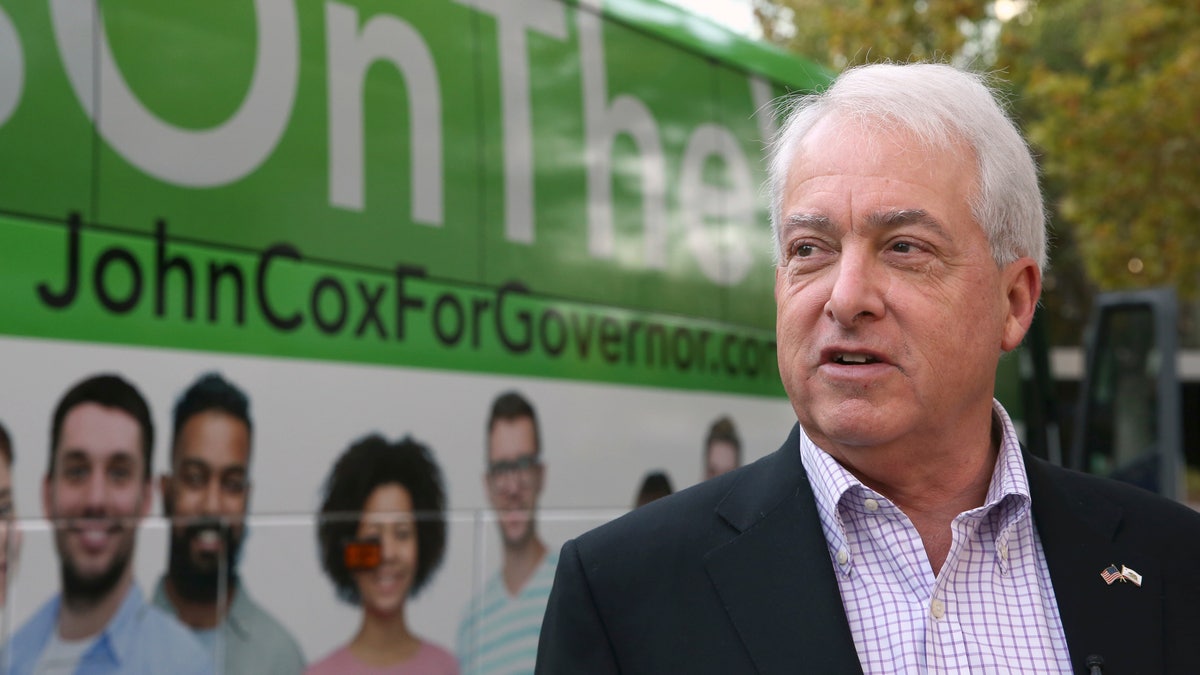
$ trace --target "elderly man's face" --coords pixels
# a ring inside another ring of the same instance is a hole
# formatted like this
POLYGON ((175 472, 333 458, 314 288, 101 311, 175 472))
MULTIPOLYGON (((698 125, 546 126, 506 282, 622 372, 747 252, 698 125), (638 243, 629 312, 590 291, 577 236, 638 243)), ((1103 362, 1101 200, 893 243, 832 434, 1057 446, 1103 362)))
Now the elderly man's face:
POLYGON ((804 429, 822 448, 872 447, 930 437, 990 408, 995 369, 1001 352, 1016 347, 1026 330, 1041 279, 1035 265, 1027 258, 1000 269, 993 260, 986 235, 973 218, 968 204, 977 176, 973 154, 963 146, 952 152, 930 153, 920 150, 910 136, 822 122, 810 133, 793 160, 782 203, 780 264, 776 276, 778 359, 784 384, 804 429))

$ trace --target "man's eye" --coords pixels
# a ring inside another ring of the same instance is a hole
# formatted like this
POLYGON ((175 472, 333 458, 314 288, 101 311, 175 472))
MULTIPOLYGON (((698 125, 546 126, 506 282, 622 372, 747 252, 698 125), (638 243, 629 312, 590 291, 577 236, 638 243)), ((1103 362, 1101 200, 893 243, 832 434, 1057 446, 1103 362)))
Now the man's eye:
POLYGON ((816 251, 816 247, 809 243, 799 243, 793 246, 793 257, 809 257, 816 251))
POLYGON ((85 479, 89 473, 89 467, 85 465, 70 465, 63 468, 63 475, 67 480, 76 481, 85 479))
POLYGON ((236 495, 242 495, 246 490, 246 482, 244 477, 227 477, 223 478, 221 484, 224 491, 229 494, 236 495))
POLYGON ((916 247, 909 242, 901 241, 892 244, 891 248, 894 252, 903 253, 910 253, 915 251, 916 247))

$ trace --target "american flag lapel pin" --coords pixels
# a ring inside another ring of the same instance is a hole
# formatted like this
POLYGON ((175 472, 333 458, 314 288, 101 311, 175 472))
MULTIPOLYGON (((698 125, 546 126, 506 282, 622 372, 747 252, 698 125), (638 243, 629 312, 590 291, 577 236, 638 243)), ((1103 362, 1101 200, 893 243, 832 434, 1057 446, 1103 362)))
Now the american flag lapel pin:
MULTIPOLYGON (((1121 570, 1114 565, 1110 565, 1103 570, 1100 575, 1108 586, 1119 580, 1125 583, 1126 579, 1123 575, 1121 570)), ((1140 584, 1140 576, 1139 578, 1139 586, 1140 584)))
POLYGON ((1121 566, 1121 576, 1136 586, 1140 587, 1142 583, 1142 577, 1139 573, 1124 565, 1121 566))

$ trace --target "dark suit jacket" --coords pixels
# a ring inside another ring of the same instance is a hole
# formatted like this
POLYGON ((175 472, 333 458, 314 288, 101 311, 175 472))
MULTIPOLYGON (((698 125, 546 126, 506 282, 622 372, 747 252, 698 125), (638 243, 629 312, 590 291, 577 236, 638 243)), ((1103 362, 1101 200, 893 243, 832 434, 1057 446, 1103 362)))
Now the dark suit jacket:
MULTIPOLYGON (((565 544, 541 633, 538 674, 629 673, 861 673, 808 478, 800 460, 797 426, 781 449, 751 465, 650 504, 565 544)), ((1067 471, 1026 455, 1034 518, 1043 545, 1075 672, 1086 673, 1085 660, 1094 654, 1104 658, 1104 675, 1132 673, 1200 673, 1200 513, 1124 484, 1067 471), (1107 586, 1099 574, 1109 564, 1127 565, 1143 575, 1142 587, 1119 582, 1107 586)))

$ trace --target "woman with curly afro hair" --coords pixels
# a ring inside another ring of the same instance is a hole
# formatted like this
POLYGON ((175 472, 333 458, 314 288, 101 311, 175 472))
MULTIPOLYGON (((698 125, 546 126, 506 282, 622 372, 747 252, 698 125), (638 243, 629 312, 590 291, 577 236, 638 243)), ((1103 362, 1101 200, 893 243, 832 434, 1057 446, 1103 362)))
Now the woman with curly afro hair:
POLYGON ((406 602, 425 586, 440 563, 445 549, 445 494, 440 471, 428 448, 407 436, 394 444, 375 434, 353 443, 338 459, 326 481, 317 534, 323 566, 341 599, 362 606, 364 619, 352 640, 307 669, 308 675, 408 675, 458 675, 458 663, 448 651, 413 634, 405 618, 406 602))

